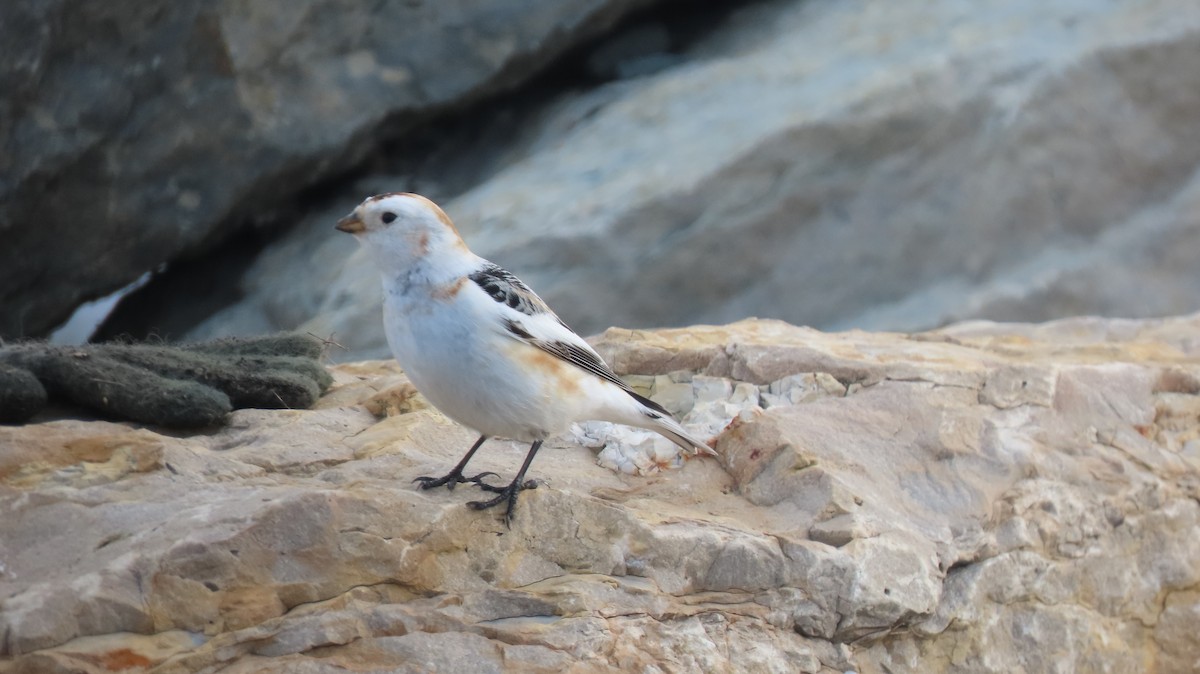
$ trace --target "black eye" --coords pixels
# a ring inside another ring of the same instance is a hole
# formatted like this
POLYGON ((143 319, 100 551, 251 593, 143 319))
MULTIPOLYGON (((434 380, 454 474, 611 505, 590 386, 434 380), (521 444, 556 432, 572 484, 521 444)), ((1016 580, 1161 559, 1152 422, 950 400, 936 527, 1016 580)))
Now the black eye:
POLYGON ((384 224, 390 224, 396 219, 397 215, 391 212, 386 212, 382 214, 381 219, 384 224))

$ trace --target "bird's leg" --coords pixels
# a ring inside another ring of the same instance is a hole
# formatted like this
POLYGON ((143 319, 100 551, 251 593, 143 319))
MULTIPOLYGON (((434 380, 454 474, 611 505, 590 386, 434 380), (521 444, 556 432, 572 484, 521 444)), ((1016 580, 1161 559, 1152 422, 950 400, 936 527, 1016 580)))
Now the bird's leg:
POLYGON ((448 489, 453 490, 459 483, 468 482, 473 483, 489 491, 500 492, 502 488, 493 486, 482 481, 483 476, 498 475, 493 472, 484 472, 469 478, 463 476, 462 472, 467 464, 474 454, 486 440, 487 436, 481 435, 471 448, 454 468, 447 474, 439 478, 423 476, 415 478, 414 482, 419 483, 419 488, 424 490, 446 485, 448 489))
POLYGON ((506 527, 510 528, 510 521, 517 499, 518 494, 523 490, 536 488, 537 484, 533 480, 523 481, 526 473, 534 457, 542 444, 542 440, 536 440, 532 445, 519 471, 514 479, 508 486, 498 490, 498 496, 487 501, 474 501, 466 503, 473 509, 480 510, 488 508, 507 502, 504 518, 506 527))

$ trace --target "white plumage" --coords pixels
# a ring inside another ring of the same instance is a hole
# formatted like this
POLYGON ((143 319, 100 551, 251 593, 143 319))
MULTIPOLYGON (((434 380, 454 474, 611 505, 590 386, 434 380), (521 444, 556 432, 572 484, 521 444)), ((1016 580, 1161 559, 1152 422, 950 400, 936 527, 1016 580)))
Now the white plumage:
POLYGON ((655 430, 692 453, 713 453, 705 443, 688 434, 663 408, 634 392, 613 373, 588 343, 566 326, 534 292, 512 274, 471 252, 440 207, 416 194, 392 193, 369 198, 336 224, 338 229, 355 235, 381 272, 384 295, 384 325, 391 351, 419 391, 445 415, 479 432, 482 436, 451 472, 442 478, 417 478, 423 489, 469 481, 498 494, 493 500, 469 503, 480 509, 507 501, 506 522, 520 490, 534 486, 522 480, 542 441, 577 421, 602 420, 655 430), (496 436, 534 443, 513 483, 502 489, 483 482, 484 473, 467 479, 461 471, 485 439, 496 436))

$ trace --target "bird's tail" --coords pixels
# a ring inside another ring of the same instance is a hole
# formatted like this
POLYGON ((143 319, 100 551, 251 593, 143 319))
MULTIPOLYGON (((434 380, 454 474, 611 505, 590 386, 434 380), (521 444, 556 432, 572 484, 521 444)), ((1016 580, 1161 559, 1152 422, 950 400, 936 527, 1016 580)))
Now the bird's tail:
POLYGON ((670 415, 668 411, 653 401, 635 393, 634 397, 641 405, 641 423, 634 424, 659 433, 693 455, 704 454, 711 456, 719 455, 706 443, 690 433, 670 415))
POLYGON ((658 422, 652 429, 671 440, 685 450, 694 455, 703 454, 715 457, 719 455, 706 443, 687 431, 677 422, 669 416, 658 420, 658 422))

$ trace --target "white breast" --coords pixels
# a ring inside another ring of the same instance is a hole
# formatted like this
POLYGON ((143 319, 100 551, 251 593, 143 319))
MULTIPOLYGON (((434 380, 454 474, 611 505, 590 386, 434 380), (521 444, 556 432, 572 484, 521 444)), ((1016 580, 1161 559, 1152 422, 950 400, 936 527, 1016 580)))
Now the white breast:
POLYGON ((384 308, 385 331, 392 352, 419 391, 437 408, 452 419, 485 435, 528 441, 544 438, 564 429, 571 421, 559 410, 542 382, 511 357, 510 345, 522 346, 498 333, 486 321, 487 317, 470 310, 471 302, 458 299, 449 301, 421 300, 399 297, 385 297, 384 308))

